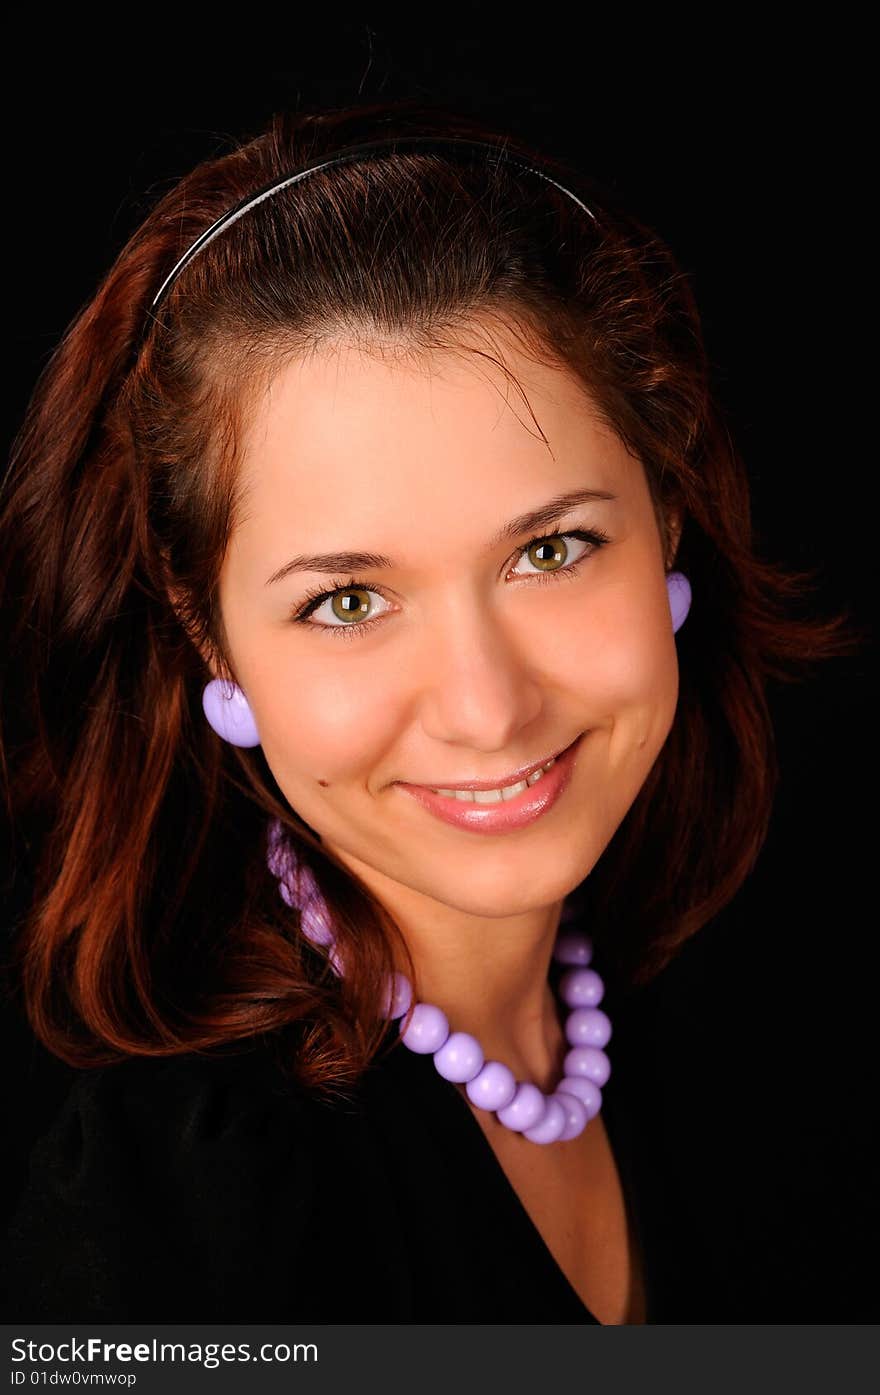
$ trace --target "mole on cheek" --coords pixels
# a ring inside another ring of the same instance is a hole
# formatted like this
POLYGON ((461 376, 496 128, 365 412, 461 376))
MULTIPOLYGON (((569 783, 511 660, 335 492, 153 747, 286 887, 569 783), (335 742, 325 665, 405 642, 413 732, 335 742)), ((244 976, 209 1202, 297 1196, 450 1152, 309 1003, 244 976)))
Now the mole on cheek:
POLYGON ((319 779, 318 781, 319 785, 323 787, 327 787, 329 782, 323 779, 319 779))

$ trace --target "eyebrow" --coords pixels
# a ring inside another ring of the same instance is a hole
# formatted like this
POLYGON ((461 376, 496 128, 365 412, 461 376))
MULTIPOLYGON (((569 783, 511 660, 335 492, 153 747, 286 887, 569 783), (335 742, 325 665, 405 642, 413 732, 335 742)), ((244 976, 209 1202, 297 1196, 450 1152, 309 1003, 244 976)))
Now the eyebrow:
MULTIPOLYGON (((502 543, 526 533, 549 527, 577 504, 598 501, 614 501, 618 496, 606 491, 583 488, 555 496, 544 504, 517 516, 504 525, 489 543, 487 550, 491 550, 502 543)), ((270 586, 295 572, 304 571, 327 573, 368 569, 391 569, 397 564, 388 556, 364 551, 349 550, 309 555, 303 554, 295 556, 269 576, 265 584, 270 586)))

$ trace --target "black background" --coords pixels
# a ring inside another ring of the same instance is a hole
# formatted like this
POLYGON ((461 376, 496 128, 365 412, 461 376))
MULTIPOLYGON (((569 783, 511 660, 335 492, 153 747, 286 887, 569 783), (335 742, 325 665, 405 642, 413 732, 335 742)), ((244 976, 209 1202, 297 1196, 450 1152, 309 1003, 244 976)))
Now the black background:
MULTIPOLYGON (((82 43, 73 52, 56 32, 50 55, 31 38, 11 65, 6 150, 7 232, 14 231, 4 290, 9 347, 5 439, 11 440, 40 367, 160 187, 237 136, 257 132, 274 109, 417 96, 481 114, 579 162, 617 190, 668 240, 695 284, 718 393, 751 472, 757 540, 767 553, 794 564, 823 567, 823 604, 848 606, 863 623, 873 618, 875 433, 858 408, 873 395, 864 359, 874 346, 868 298, 876 270, 875 236, 862 193, 867 168, 858 35, 827 29, 770 32, 716 11, 711 32, 698 17, 687 30, 649 33, 636 21, 611 36, 587 18, 514 22, 495 7, 470 5, 464 14, 446 8, 417 30, 412 13, 335 6, 332 20, 298 19, 280 31, 262 15, 257 42, 241 14, 242 45, 186 47, 163 20, 141 38, 138 58, 82 43)), ((714 1198, 731 1259, 752 1245, 763 1250, 742 1282, 763 1284, 782 1321, 867 1321, 879 1314, 868 1201, 873 1160, 868 1143, 876 1090, 874 744, 876 701, 865 658, 834 662, 806 688, 773 692, 783 776, 771 835, 758 867, 733 906, 691 943, 653 991, 652 1026, 671 1088, 666 1126, 680 1137, 682 1164, 714 1198)), ((6 1088, 16 1124, 11 1161, 18 1177, 28 1140, 47 1116, 64 1072, 34 1052, 7 1012, 6 1088)))

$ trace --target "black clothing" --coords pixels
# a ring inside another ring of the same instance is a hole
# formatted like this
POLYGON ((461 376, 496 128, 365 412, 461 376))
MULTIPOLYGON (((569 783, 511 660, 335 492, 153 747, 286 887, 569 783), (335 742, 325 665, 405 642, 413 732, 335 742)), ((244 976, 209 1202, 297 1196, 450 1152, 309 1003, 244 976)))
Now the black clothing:
POLYGON ((281 1077, 265 1048, 243 1056, 130 1063, 84 1074, 77 1080, 54 1132, 36 1150, 32 1182, 12 1227, 13 1311, 33 1321, 103 1319, 107 1321, 511 1321, 594 1322, 549 1253, 458 1091, 438 1076, 430 1060, 398 1047, 370 1073, 361 1089, 363 1108, 319 1103, 281 1077))
MULTIPOLYGON (((283 1077, 266 1042, 256 1041, 243 1052, 148 1059, 72 1074, 61 1107, 29 1148, 25 1180, 13 1200, 2 1268, 6 1322, 410 1322, 595 1323, 547 1249, 457 1088, 439 1078, 431 1060, 398 1046, 367 1073, 354 1105, 328 1107, 283 1077)), ((761 1031, 761 1001, 753 986, 746 1025, 738 987, 729 1003, 710 993, 692 973, 701 951, 689 950, 652 985, 623 1000, 605 992, 613 1029, 603 1115, 645 1261, 649 1323, 859 1321, 869 1304, 851 1270, 860 1204, 853 1183, 836 1211, 802 1142, 810 1123, 799 1102, 776 1090, 761 1031)))

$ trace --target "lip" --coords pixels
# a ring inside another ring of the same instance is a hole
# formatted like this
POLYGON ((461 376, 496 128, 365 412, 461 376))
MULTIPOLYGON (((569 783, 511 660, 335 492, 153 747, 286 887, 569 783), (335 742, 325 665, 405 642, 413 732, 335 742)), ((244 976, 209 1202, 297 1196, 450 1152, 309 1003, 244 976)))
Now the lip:
MULTIPOLYGON (((492 804, 478 804, 434 794, 432 789, 426 786, 397 782, 397 786, 429 812, 448 824, 473 831, 491 833, 513 830, 530 824, 551 808, 561 796, 570 780, 584 732, 571 744, 556 756, 554 765, 534 784, 512 799, 492 804)), ((466 789, 496 788, 481 781, 455 787, 466 789)), ((543 761, 525 768, 530 774, 552 757, 547 755, 543 761)), ((502 783, 515 783, 519 777, 515 775, 502 783)))
POLYGON ((526 778, 551 760, 560 757, 569 747, 553 750, 536 762, 516 769, 494 780, 456 782, 452 781, 438 781, 429 786, 425 783, 408 785, 408 787, 416 788, 470 790, 487 790, 508 786, 526 778))

